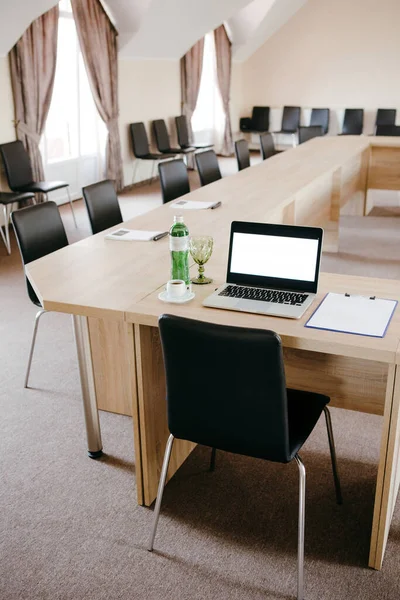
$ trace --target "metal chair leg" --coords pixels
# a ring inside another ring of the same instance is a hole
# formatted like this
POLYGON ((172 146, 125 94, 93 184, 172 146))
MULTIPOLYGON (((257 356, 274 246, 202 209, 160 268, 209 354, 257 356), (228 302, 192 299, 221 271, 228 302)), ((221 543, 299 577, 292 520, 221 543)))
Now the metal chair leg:
POLYGON ((154 174, 157 161, 154 160, 152 164, 152 167, 150 181, 150 186, 153 182, 153 178, 154 180, 155 176, 154 174))
POLYGON ((11 255, 11 247, 9 231, 9 221, 11 212, 12 204, 7 205, 3 205, 4 227, 4 232, 2 227, 0 224, 0 233, 6 248, 8 254, 11 255))
POLYGON ((28 388, 28 382, 33 355, 36 339, 37 331, 39 323, 39 320, 42 315, 48 311, 42 309, 41 308, 36 315, 35 319, 34 328, 31 345, 28 361, 28 363, 25 380, 24 384, 24 388, 28 388))
POLYGON ((343 503, 340 480, 338 470, 336 456, 332 424, 331 417, 329 409, 325 405, 324 411, 327 429, 330 450, 332 467, 337 502, 340 506, 343 503))
POLYGON ((135 159, 133 168, 132 185, 135 183, 135 180, 138 167, 139 161, 139 159, 135 159))
POLYGON ((69 186, 66 187, 69 202, 71 209, 72 214, 74 222, 76 228, 78 227, 73 206, 71 197, 69 189, 69 186))
POLYGON ((153 549, 156 532, 159 518, 160 510, 164 489, 171 453, 174 440, 174 437, 171 433, 168 439, 164 456, 158 489, 156 503, 154 511, 153 525, 147 549, 151 552, 153 549))
POLYGON ((298 528, 298 569, 297 592, 297 600, 304 600, 304 548, 305 526, 305 501, 306 479, 306 471, 303 463, 297 453, 295 457, 299 470, 299 505, 298 528))
POLYGON ((216 452, 216 448, 212 448, 210 463, 210 469, 209 467, 210 472, 213 472, 215 470, 216 452))

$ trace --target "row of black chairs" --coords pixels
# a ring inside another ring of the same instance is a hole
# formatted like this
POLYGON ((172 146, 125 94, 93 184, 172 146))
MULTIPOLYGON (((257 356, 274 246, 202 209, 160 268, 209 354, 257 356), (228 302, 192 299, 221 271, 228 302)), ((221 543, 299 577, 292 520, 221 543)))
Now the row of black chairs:
MULTIPOLYGON (((269 131, 270 107, 264 106, 253 106, 252 116, 240 119, 240 131, 250 133, 259 133, 269 131)), ((386 109, 378 108, 375 123, 375 135, 399 135, 398 130, 394 129, 396 118, 396 109, 386 109)), ((364 109, 351 109, 347 108, 344 112, 344 117, 341 135, 361 135, 363 130, 364 114, 364 109)), ((273 133, 295 134, 299 130, 301 115, 301 107, 295 106, 285 106, 283 109, 281 129, 273 133)), ((330 110, 327 108, 313 108, 311 111, 310 126, 317 126, 322 127, 323 135, 328 133, 330 118, 330 110)))

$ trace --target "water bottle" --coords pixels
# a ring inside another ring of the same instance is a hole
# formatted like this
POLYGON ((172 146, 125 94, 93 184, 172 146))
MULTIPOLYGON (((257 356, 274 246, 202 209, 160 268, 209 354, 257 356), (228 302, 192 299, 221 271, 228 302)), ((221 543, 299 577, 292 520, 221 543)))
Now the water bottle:
POLYGON ((183 216, 177 214, 174 218, 174 223, 170 229, 169 237, 171 256, 171 279, 180 279, 185 281, 188 291, 191 291, 191 284, 189 270, 189 231, 183 220, 183 216))

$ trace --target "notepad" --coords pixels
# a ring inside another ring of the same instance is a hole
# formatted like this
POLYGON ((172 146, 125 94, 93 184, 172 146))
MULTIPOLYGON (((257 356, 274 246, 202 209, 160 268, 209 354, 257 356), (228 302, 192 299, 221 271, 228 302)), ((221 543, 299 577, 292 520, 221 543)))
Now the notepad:
POLYGON ((135 230, 121 228, 105 235, 105 239, 123 241, 156 241, 168 235, 168 232, 157 231, 135 230))
POLYGON ((221 204, 221 202, 202 202, 198 201, 180 200, 168 203, 171 208, 179 208, 187 210, 192 210, 213 209, 219 207, 221 204))
POLYGON ((306 327, 367 336, 378 337, 382 338, 385 334, 397 304, 397 301, 393 300, 355 295, 332 293, 328 293, 305 325, 306 327))

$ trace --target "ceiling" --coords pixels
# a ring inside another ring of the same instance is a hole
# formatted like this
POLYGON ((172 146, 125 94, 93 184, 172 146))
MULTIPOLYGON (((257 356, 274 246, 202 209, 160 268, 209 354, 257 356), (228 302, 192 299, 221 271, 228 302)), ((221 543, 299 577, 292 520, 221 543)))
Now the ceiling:
MULTIPOLYGON (((235 60, 244 61, 294 14, 308 0, 106 0, 101 0, 119 32, 120 57, 139 59, 166 59, 177 60, 199 39, 222 23, 225 23, 233 45, 233 56, 235 60)), ((55 0, 0 0, 0 56, 5 56, 32 21, 57 3, 55 0)))

